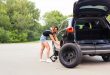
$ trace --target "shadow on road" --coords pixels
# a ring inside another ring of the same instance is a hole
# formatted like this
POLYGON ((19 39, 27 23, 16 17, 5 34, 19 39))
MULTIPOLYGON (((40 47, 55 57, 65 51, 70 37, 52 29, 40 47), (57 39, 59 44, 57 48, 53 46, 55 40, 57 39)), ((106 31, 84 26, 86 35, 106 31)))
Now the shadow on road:
POLYGON ((86 64, 84 65, 91 64, 93 65, 98 64, 106 64, 108 62, 104 62, 102 58, 100 57, 102 56, 89 56, 85 55, 87 56, 83 56, 81 64, 86 64))

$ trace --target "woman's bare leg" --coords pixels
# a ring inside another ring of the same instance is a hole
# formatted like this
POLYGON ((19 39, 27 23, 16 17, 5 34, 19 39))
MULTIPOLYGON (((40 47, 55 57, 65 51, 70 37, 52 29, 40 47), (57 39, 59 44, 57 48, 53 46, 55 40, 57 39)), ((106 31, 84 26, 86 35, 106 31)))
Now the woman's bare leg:
POLYGON ((44 45, 47 50, 47 58, 49 58, 50 52, 50 47, 48 43, 49 42, 44 42, 44 45))
POLYGON ((41 43, 41 47, 40 54, 40 58, 42 61, 43 50, 44 52, 45 47, 43 43, 41 43))

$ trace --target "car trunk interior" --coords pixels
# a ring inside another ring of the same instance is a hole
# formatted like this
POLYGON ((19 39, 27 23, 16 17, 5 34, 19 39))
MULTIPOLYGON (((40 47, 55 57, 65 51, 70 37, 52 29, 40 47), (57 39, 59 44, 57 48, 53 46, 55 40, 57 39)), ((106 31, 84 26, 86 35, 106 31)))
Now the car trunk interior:
POLYGON ((101 39, 105 40, 110 39, 110 33, 109 35, 110 31, 110 30, 106 29, 84 29, 80 30, 77 30, 76 33, 76 39, 79 40, 103 40, 101 39))
POLYGON ((86 22, 88 21, 81 23, 83 24, 78 24, 75 26, 76 34, 75 33, 76 37, 77 42, 78 41, 81 41, 88 40, 84 42, 86 43, 94 42, 99 43, 104 43, 108 42, 106 43, 110 42, 110 29, 106 27, 107 26, 103 24, 105 23, 100 23, 100 21, 98 21, 94 20, 96 21, 86 22), (77 26, 82 25, 82 28, 81 28, 77 26))

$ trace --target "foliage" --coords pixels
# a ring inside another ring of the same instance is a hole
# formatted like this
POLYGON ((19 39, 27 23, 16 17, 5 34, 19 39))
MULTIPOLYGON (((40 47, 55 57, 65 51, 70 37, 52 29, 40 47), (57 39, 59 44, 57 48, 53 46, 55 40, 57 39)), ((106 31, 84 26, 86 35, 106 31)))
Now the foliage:
POLYGON ((64 19, 66 19, 66 16, 65 16, 58 11, 57 10, 53 10, 53 11, 45 13, 44 16, 43 15, 46 25, 45 29, 46 28, 48 28, 52 26, 53 25, 57 25, 59 28, 59 26, 64 19))
POLYGON ((38 8, 36 8, 34 3, 28 0, 0 0, 0 43, 12 43, 21 42, 32 41, 39 40, 40 36, 44 30, 48 29, 53 25, 57 25, 59 27, 61 23, 66 17, 67 16, 62 15, 59 11, 55 10, 54 10, 50 12, 45 13, 43 17, 45 22, 45 25, 43 26, 39 23, 40 11, 38 8))
POLYGON ((35 8, 35 4, 27 0, 0 0, 0 41, 1 43, 8 42, 19 42, 32 41, 36 39, 40 34, 42 33, 38 31, 41 31, 40 28, 37 28, 42 26, 38 23, 38 22, 40 14, 39 9, 35 8))

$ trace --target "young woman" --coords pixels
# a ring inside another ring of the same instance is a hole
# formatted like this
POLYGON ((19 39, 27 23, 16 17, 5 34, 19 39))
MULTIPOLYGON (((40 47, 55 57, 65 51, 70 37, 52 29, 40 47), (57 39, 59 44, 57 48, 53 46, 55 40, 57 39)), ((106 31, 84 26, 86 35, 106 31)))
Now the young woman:
POLYGON ((40 39, 41 43, 40 57, 40 61, 44 61, 42 58, 43 52, 46 47, 47 51, 47 58, 46 62, 52 62, 49 57, 50 53, 50 47, 48 41, 47 43, 47 38, 50 37, 50 39, 55 43, 53 44, 59 45, 57 36, 56 35, 58 31, 58 27, 57 26, 53 26, 49 29, 51 30, 45 30, 42 35, 40 39))

